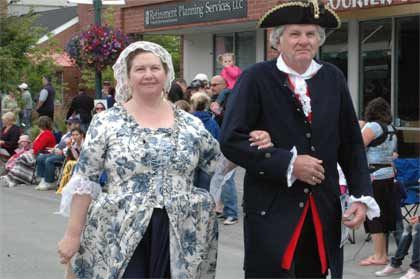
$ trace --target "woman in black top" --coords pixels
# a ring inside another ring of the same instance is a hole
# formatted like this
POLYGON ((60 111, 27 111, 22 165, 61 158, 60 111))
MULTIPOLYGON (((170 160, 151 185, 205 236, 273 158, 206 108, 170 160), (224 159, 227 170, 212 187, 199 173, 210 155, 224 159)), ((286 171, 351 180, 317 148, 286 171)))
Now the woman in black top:
POLYGON ((0 148, 6 150, 9 155, 5 154, 3 154, 7 156, 5 157, 9 157, 13 155, 18 147, 18 141, 21 134, 20 128, 14 124, 16 120, 13 112, 6 112, 2 117, 3 125, 4 125, 1 131, 0 140, 0 148))

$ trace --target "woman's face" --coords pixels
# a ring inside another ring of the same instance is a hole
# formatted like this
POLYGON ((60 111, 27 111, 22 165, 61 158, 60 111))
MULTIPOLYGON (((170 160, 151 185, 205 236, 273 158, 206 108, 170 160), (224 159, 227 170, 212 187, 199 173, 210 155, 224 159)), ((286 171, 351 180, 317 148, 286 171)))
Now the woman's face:
POLYGON ((149 52, 144 52, 146 53, 141 53, 134 57, 132 62, 132 66, 129 73, 129 85, 133 91, 133 95, 136 94, 149 97, 154 95, 159 96, 162 94, 167 76, 165 70, 159 57, 149 52))

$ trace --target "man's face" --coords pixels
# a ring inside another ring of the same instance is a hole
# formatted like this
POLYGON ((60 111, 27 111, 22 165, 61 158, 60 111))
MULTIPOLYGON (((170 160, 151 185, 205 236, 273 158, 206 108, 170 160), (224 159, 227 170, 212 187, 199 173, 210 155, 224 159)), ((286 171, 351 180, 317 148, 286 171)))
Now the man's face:
POLYGON ((310 62, 315 56, 319 48, 320 44, 320 39, 318 30, 316 25, 303 25, 298 24, 294 25, 286 25, 277 48, 282 50, 281 51, 283 58, 288 65, 293 68, 293 66, 298 65, 305 65, 309 66, 310 62))
POLYGON ((221 78, 216 77, 211 79, 211 83, 210 84, 212 93, 216 95, 220 94, 221 91, 226 88, 226 84, 224 80, 221 78))

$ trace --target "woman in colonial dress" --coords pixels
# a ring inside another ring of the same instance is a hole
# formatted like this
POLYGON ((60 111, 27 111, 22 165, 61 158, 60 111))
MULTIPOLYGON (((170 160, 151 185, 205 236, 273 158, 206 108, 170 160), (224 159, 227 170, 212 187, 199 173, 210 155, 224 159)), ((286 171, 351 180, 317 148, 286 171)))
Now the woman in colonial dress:
POLYGON ((215 276, 217 245, 217 223, 214 211, 214 202, 207 191, 193 186, 193 175, 196 167, 211 174, 220 152, 218 143, 204 127, 200 120, 185 112, 176 108, 162 97, 175 77, 170 54, 158 44, 142 41, 133 43, 124 50, 113 67, 117 82, 115 106, 95 116, 89 128, 74 174, 64 189, 60 209, 61 214, 70 216, 63 239, 57 244, 61 263, 70 264, 76 278, 211 278, 215 276), (108 193, 102 193, 97 177, 104 169, 108 174, 108 193))

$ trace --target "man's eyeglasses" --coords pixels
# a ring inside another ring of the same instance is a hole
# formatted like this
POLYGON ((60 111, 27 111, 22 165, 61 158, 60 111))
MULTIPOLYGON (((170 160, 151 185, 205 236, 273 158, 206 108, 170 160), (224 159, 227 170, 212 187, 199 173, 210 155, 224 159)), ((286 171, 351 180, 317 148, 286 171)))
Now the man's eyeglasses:
POLYGON ((222 83, 212 83, 208 86, 213 87, 214 87, 221 84, 222 83))

